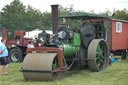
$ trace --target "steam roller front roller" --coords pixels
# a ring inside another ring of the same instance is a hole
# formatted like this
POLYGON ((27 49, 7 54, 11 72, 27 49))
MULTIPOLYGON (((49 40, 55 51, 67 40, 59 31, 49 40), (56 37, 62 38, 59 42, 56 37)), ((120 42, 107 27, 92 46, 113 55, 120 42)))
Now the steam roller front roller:
POLYGON ((109 59, 108 52, 108 48, 105 40, 99 39, 95 39, 91 41, 88 48, 88 57, 89 61, 88 62, 89 68, 93 70, 94 71, 98 72, 103 70, 103 68, 104 70, 107 65, 108 59, 109 59))
POLYGON ((54 72, 54 69, 58 68, 57 67, 57 53, 28 53, 23 62, 23 65, 21 69, 23 73, 24 78, 26 81, 29 80, 35 80, 39 81, 44 80, 56 80, 63 79, 64 75, 64 74, 63 72, 59 72, 58 70, 58 72, 54 72))

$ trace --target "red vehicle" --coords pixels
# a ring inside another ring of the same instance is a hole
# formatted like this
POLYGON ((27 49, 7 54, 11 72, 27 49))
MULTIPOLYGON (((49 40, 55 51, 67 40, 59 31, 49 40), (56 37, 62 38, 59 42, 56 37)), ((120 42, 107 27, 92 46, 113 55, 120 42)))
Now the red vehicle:
POLYGON ((102 19, 90 19, 83 22, 87 23, 85 22, 97 23, 102 21, 104 26, 101 28, 104 28, 104 32, 105 31, 103 35, 105 35, 105 40, 107 40, 108 45, 110 53, 113 53, 115 55, 121 55, 122 60, 123 59, 127 59, 126 58, 128 51, 127 52, 128 48, 128 21, 124 20, 109 18, 104 18, 102 19))
MULTIPOLYGON (((23 61, 24 57, 26 55, 25 52, 26 54, 27 45, 30 40, 32 40, 32 38, 25 38, 24 36, 26 32, 24 31, 15 31, 14 34, 14 39, 12 40, 8 40, 8 36, 5 28, 2 28, 2 37, 7 39, 6 47, 7 45, 9 52, 9 57, 10 61, 15 62, 19 62, 23 61)), ((36 45, 38 44, 34 43, 35 46, 38 46, 36 45)))

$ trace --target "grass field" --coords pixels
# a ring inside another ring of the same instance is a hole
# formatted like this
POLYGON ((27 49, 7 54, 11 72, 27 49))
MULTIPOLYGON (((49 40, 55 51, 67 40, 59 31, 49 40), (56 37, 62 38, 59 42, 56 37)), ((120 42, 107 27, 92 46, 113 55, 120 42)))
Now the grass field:
POLYGON ((0 85, 128 85, 128 60, 123 60, 125 61, 120 61, 111 65, 112 66, 108 66, 108 68, 101 72, 92 72, 88 69, 84 69, 78 70, 67 71, 65 74, 65 78, 64 79, 59 81, 60 80, 52 81, 25 81, 21 72, 19 72, 19 70, 21 67, 22 63, 11 63, 9 66, 9 73, 6 77, 5 75, 1 76, 0 77, 0 85))

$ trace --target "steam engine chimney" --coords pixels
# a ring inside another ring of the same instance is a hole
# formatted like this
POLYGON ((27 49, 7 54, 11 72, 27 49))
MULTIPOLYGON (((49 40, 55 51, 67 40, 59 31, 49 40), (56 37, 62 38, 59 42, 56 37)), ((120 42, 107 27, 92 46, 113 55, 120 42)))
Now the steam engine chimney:
POLYGON ((58 5, 51 5, 52 9, 52 29, 54 34, 56 34, 58 31, 58 5))

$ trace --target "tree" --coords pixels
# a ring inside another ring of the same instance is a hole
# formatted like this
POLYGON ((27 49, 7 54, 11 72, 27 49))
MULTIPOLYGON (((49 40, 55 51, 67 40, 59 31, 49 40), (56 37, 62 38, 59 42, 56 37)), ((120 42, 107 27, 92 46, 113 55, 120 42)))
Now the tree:
MULTIPOLYGON (((43 24, 42 25, 43 21, 43 17, 42 14, 39 10, 35 9, 30 6, 28 6, 28 8, 26 10, 24 18, 24 24, 26 29, 27 27, 27 30, 32 30, 37 28, 41 28, 43 24)), ((43 27, 42 29, 44 29, 43 27)))
MULTIPOLYGON (((80 28, 80 23, 81 21, 80 20, 72 19, 66 19, 66 22, 63 22, 64 19, 62 17, 59 22, 59 24, 63 24, 63 23, 67 25, 67 27, 68 25, 70 29, 73 29, 80 28)), ((77 12, 77 11, 74 10, 73 5, 69 5, 71 6, 68 8, 67 7, 65 8, 60 5, 59 8, 59 16, 68 16, 69 14, 77 12)), ((80 11, 79 13, 81 13, 80 11)))
POLYGON ((5 26, 8 30, 12 31, 10 30, 14 30, 18 28, 24 28, 24 19, 23 21, 24 17, 23 19, 25 12, 25 6, 18 0, 14 0, 10 5, 6 5, 2 10, 1 14, 2 18, 1 16, 1 22, 0 23, 3 25, 1 26, 5 26))
POLYGON ((1 19, 2 21, 1 15, 1 11, 0 14, 0 25, 1 23, 1 19))
POLYGON ((0 23, 4 26, 10 31, 13 31, 17 29, 22 30, 29 30, 38 29, 36 28, 41 29, 48 29, 50 24, 48 23, 51 23, 50 20, 46 20, 46 19, 50 19, 50 15, 49 13, 45 13, 45 14, 40 12, 40 11, 36 9, 31 7, 30 5, 27 7, 24 6, 20 1, 21 0, 14 0, 10 5, 6 5, 2 10, 1 14, 2 18, 0 23), (48 26, 43 26, 46 25, 48 26), (46 24, 47 23, 49 24, 46 24))
POLYGON ((99 14, 107 16, 112 16, 112 12, 110 10, 106 9, 104 12, 100 13, 99 14))
POLYGON ((42 24, 43 27, 40 28, 47 29, 51 29, 52 24, 51 26, 52 22, 52 17, 51 13, 48 12, 44 12, 42 15, 43 19, 42 22, 43 26, 42 24))
POLYGON ((114 10, 113 18, 121 19, 126 20, 128 20, 128 10, 124 8, 123 10, 114 10))

